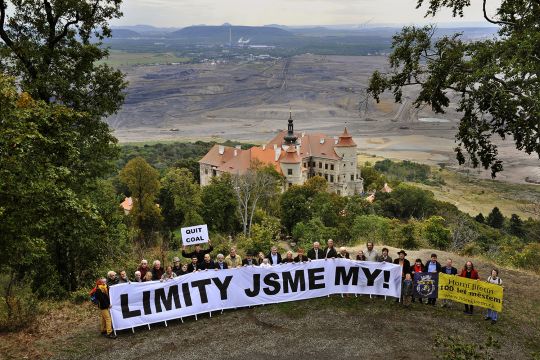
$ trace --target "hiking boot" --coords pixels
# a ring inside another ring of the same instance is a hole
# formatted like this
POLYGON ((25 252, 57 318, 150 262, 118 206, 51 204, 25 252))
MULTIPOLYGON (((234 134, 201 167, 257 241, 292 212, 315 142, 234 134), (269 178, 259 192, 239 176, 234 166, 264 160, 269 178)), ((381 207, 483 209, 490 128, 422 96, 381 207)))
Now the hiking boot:
POLYGON ((113 333, 110 333, 110 334, 106 336, 111 339, 116 339, 117 337, 118 336, 113 333))

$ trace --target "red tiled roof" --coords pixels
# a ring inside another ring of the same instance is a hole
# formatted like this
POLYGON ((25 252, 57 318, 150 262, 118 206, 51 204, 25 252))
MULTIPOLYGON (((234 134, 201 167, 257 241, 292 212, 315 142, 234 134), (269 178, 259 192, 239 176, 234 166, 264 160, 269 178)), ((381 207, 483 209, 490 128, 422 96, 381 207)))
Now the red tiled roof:
POLYGON ((342 135, 340 135, 339 139, 338 144, 334 145, 337 147, 352 147, 356 146, 356 144, 353 140, 352 137, 348 132, 346 126, 342 135))
POLYGON ((287 150, 283 156, 278 160, 282 163, 288 164, 292 164, 301 163, 302 161, 301 157, 298 154, 295 146, 289 146, 287 150))

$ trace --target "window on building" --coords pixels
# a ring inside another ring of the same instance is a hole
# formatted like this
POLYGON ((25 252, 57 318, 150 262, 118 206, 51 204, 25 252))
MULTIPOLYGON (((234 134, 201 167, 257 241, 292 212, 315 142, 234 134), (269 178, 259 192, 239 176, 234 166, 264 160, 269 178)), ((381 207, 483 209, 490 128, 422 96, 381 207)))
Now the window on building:
POLYGON ((328 174, 325 174, 324 176, 326 181, 327 180, 328 182, 328 174))
POLYGON ((331 170, 334 170, 334 164, 331 164, 330 167, 331 170))
POLYGON ((205 168, 205 174, 208 175, 208 170, 209 169, 205 168))
POLYGON ((333 184, 334 180, 334 175, 330 175, 330 182, 332 182, 333 184))
POLYGON ((216 176, 217 174, 215 169, 212 169, 212 176, 216 176))
POLYGON ((341 192, 338 188, 337 193, 339 196, 341 193, 341 192))
POLYGON ((293 175, 293 170, 291 169, 289 169, 288 168, 287 173, 289 176, 293 175))
POLYGON ((290 181, 288 184, 289 189, 291 187, 292 185, 292 184, 290 181))
POLYGON ((326 162, 325 166, 325 170, 328 170, 328 165, 326 162))
POLYGON ((354 181, 354 174, 351 174, 351 181, 354 181))
POLYGON ((319 162, 319 168, 322 168, 322 162, 319 162))

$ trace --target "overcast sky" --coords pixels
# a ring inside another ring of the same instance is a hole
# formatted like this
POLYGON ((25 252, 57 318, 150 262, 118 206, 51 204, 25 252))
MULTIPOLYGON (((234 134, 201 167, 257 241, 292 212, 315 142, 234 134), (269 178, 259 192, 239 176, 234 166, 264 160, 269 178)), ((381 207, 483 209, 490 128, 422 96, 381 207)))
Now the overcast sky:
MULTIPOLYGON (((124 17, 114 22, 114 25, 127 25, 146 24, 158 26, 173 26, 178 27, 199 24, 219 25, 228 22, 235 25, 261 25, 270 24, 293 25, 326 25, 349 24, 406 24, 431 22, 440 23, 451 23, 455 21, 478 22, 483 22, 481 0, 472 0, 473 5, 468 8, 464 18, 459 20, 453 19, 449 11, 442 13, 435 18, 428 20, 424 18, 426 7, 415 9, 416 0, 124 0, 122 7, 124 17)), ((492 4, 498 1, 491 1, 492 4)))

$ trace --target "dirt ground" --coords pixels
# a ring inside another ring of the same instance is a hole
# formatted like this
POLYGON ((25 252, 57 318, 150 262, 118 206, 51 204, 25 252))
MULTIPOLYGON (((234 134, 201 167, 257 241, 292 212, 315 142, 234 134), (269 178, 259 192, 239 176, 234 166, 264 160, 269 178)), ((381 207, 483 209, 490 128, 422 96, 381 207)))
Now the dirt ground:
MULTIPOLYGON (((90 358, 113 359, 168 358, 203 359, 214 358, 305 359, 356 359, 360 358, 403 359, 423 358, 432 359, 442 354, 442 350, 435 347, 435 336, 460 335, 462 343, 483 343, 491 335, 502 347, 494 353, 494 359, 529 359, 540 355, 540 276, 517 270, 503 269, 500 274, 505 286, 505 298, 500 320, 495 326, 483 320, 483 310, 476 308, 474 317, 462 314, 463 306, 459 303, 446 308, 415 304, 407 309, 390 299, 351 296, 343 298, 339 295, 311 300, 246 308, 199 316, 197 321, 193 318, 185 319, 185 323, 171 320, 166 328, 163 324, 152 325, 150 330, 144 327, 137 328, 135 332, 121 331, 117 340, 105 339, 98 334, 98 313, 90 304, 76 305, 65 304, 43 316, 33 329, 17 334, 0 335, 0 357, 7 359, 86 359, 90 358)), ((482 279, 486 278, 493 264, 473 258, 482 279)), ((449 257, 453 258, 456 267, 460 268, 467 259, 450 253, 436 251, 443 262, 449 257)), ((428 259, 432 250, 408 251, 408 258, 413 262, 415 258, 428 259)), ((349 248, 353 255, 364 246, 349 248)), ((398 249, 390 248, 390 256, 396 256, 398 249)))
MULTIPOLYGON (((454 141, 459 115, 451 109, 445 114, 435 114, 427 108, 415 109, 412 104, 416 88, 405 89, 403 104, 395 104, 389 93, 383 95, 381 103, 377 104, 372 100, 366 102, 365 90, 373 70, 385 70, 388 59, 381 56, 323 56, 307 54, 286 59, 264 62, 138 66, 124 68, 130 83, 125 104, 120 112, 107 120, 120 142, 185 141, 198 140, 231 140, 264 143, 287 126, 286 121, 292 110, 296 131, 321 132, 338 135, 346 125, 357 143, 361 152, 401 160, 409 160, 431 164, 443 164, 457 167, 453 150, 456 145, 454 141)), ((500 142, 499 152, 507 170, 499 175, 500 179, 513 182, 540 181, 540 163, 538 158, 516 151, 510 141, 500 142)), ((490 177, 490 172, 473 170, 478 177, 490 177)))

